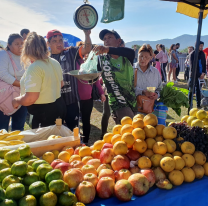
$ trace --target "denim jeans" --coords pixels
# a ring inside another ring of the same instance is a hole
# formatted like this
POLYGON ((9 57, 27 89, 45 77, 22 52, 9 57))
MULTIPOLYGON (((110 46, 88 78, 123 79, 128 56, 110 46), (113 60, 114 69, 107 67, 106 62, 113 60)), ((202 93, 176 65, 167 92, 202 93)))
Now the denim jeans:
MULTIPOLYGON (((200 107, 201 103, 201 92, 199 82, 197 78, 195 81, 195 88, 193 92, 193 94, 196 93, 196 95, 197 107, 200 107)), ((189 102, 191 97, 190 96, 190 92, 189 92, 188 96, 189 98, 189 102)), ((190 85, 191 85, 189 81, 189 91, 190 91, 190 85)))
POLYGON ((12 131, 18 130, 22 131, 24 130, 24 126, 26 119, 27 112, 27 108, 23 106, 21 106, 21 108, 16 112, 12 115, 10 116, 4 115, 2 111, 0 111, 0 129, 4 129, 8 131, 9 129, 9 123, 11 117, 12 124, 11 127, 12 131))

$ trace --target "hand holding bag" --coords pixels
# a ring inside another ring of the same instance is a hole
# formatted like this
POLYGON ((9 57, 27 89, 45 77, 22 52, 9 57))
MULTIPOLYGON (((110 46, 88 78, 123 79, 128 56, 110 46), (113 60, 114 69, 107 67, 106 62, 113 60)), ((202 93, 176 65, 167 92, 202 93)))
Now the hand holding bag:
MULTIPOLYGON (((1 80, 0 81, 0 109, 4 114, 5 115, 9 116, 15 113, 21 106, 18 107, 18 109, 14 109, 13 105, 12 104, 12 100, 17 97, 20 96, 20 88, 9 84, 1 80)), ((16 78, 15 68, 16 70, 17 68, 17 67, 12 58, 11 54, 8 51, 7 53, 11 61, 14 70, 15 78, 16 78)))

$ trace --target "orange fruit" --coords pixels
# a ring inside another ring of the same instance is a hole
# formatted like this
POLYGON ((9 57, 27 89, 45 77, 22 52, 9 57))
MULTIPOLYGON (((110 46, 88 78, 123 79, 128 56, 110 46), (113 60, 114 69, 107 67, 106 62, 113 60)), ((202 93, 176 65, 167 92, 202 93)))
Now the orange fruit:
POLYGON ((163 142, 164 138, 161 136, 156 136, 155 139, 156 142, 163 142))
POLYGON ((138 139, 143 139, 144 141, 145 137, 145 133, 143 129, 139 128, 135 128, 132 132, 133 137, 134 135, 135 140, 138 139))
POLYGON ((155 126, 159 123, 158 122, 157 116, 156 116, 153 114, 147 114, 144 118, 144 120, 143 118, 144 124, 145 126, 150 125, 154 127, 155 126))
POLYGON ((123 126, 121 130, 121 135, 122 135, 128 132, 131 133, 132 133, 132 132, 134 129, 132 125, 128 124, 127 124, 123 126))
POLYGON ((169 153, 173 153, 176 149, 176 144, 173 140, 169 139, 167 139, 163 141, 167 146, 167 152, 169 153))
POLYGON ((163 129, 166 127, 163 125, 158 124, 155 128, 156 128, 157 132, 157 136, 162 136, 163 134, 163 129))
POLYGON ((146 115, 140 114, 136 114, 138 115, 135 115, 133 119, 137 119, 135 118, 142 119, 143 120, 145 116, 146 115))
POLYGON ((136 128, 143 128, 144 127, 144 123, 142 119, 136 118, 134 118, 132 124, 133 127, 136 128))
POLYGON ((110 133, 106 133, 103 138, 104 142, 107 143, 111 143, 111 140, 114 135, 115 134, 110 133))
POLYGON ((117 155, 123 155, 127 154, 128 150, 128 148, 125 142, 121 141, 119 141, 115 143, 113 147, 113 152, 117 155))
POLYGON ((154 154, 152 150, 151 149, 147 149, 143 154, 143 156, 145 156, 149 158, 151 158, 154 154))
POLYGON ((183 142, 181 146, 181 151, 185 154, 193 154, 195 151, 195 145, 193 143, 186 141, 188 142, 183 142))
POLYGON ((159 167, 160 166, 160 162, 163 157, 163 156, 159 154, 156 154, 152 155, 150 159, 151 159, 152 165, 155 167, 159 167))
POLYGON ((86 164, 89 160, 93 159, 92 156, 86 156, 82 158, 82 162, 86 165, 86 164))
POLYGON ((90 147, 86 146, 85 146, 81 148, 80 147, 79 153, 80 157, 89 156, 91 156, 91 151, 90 147))
POLYGON ((149 149, 153 149, 153 145, 156 143, 155 139, 151 138, 149 138, 145 140, 147 144, 147 148, 149 149))
POLYGON ((161 142, 156 142, 153 147, 153 151, 155 154, 159 154, 163 155, 166 154, 167 150, 167 147, 165 143, 161 142))
POLYGON ((114 145, 116 142, 121 141, 121 137, 123 137, 119 134, 117 134, 113 136, 111 140, 111 143, 114 145))
POLYGON ((131 118, 126 116, 127 117, 123 117, 121 120, 121 125, 123 126, 127 124, 131 124, 130 125, 132 124, 132 119, 131 118))
POLYGON ((62 151, 66 151, 72 156, 74 154, 74 150, 73 147, 67 146, 65 146, 62 150, 62 151))
POLYGON ((124 133, 126 134, 122 135, 121 141, 125 142, 128 148, 132 148, 135 140, 133 135, 130 133, 124 133))
POLYGON ((170 172, 174 170, 175 168, 175 160, 173 158, 169 157, 163 157, 160 162, 160 165, 162 169, 166 172, 170 172))
POLYGON ((69 160, 69 164, 70 163, 76 160, 79 161, 81 161, 81 157, 78 155, 72 155, 69 160))
POLYGON ((139 152, 140 153, 144 153, 147 149, 147 144, 144 140, 138 139, 136 140, 135 141, 133 147, 133 149, 139 152))
POLYGON ((71 157, 69 153, 65 151, 63 151, 59 153, 58 158, 59 159, 63 160, 65 162, 69 162, 70 157, 71 157))
POLYGON ((173 158, 174 156, 178 156, 182 157, 183 153, 179 151, 174 151, 172 154, 173 158))
POLYGON ((44 160, 50 164, 54 161, 55 157, 53 153, 51 152, 46 152, 45 154, 44 152, 42 159, 43 157, 43 161, 44 160))
POLYGON ((100 151, 105 143, 105 141, 103 140, 97 140, 95 143, 94 141, 93 150, 99 150, 100 151))
POLYGON ((156 128, 150 125, 148 125, 144 127, 144 131, 145 131, 146 138, 155 138, 157 134, 157 130, 155 129, 156 128))
POLYGON ((144 156, 142 157, 140 157, 138 161, 138 167, 141 169, 146 169, 151 168, 152 163, 151 162, 151 161, 148 157, 144 156))
POLYGON ((112 133, 115 135, 116 134, 120 134, 121 133, 122 125, 117 125, 113 127, 113 129, 112 133))

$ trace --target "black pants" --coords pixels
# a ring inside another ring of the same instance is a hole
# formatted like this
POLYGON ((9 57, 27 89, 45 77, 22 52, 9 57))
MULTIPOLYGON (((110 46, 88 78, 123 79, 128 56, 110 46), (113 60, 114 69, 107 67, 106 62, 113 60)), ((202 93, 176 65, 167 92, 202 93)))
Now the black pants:
POLYGON ((178 62, 178 67, 176 69, 176 76, 177 78, 180 72, 180 67, 178 62))
POLYGON ((166 68, 167 64, 168 63, 161 63, 161 71, 162 77, 162 81, 167 82, 166 68))
POLYGON ((102 136, 106 133, 107 133, 108 124, 110 116, 111 115, 110 108, 108 100, 108 96, 106 94, 106 100, 103 104, 103 114, 101 122, 102 136))
POLYGON ((60 96, 60 98, 55 101, 55 102, 47 104, 34 104, 30 106, 27 107, 29 113, 33 115, 32 125, 32 129, 35 129, 39 127, 39 126, 44 127, 51 126, 49 125, 54 125, 57 118, 61 118, 63 120, 65 119, 66 113, 66 106, 63 99, 60 96))
MULTIPOLYGON (((197 107, 200 107, 201 103, 201 92, 199 82, 197 78, 195 81, 195 88, 193 92, 193 94, 196 93, 196 95, 197 107)), ((190 91, 188 95, 189 97, 189 103, 191 99, 190 93, 190 91)), ((189 92, 190 90, 191 82, 190 80, 189 87, 189 92)))
POLYGON ((84 140, 83 141, 84 143, 88 143, 89 139, 90 131, 91 130, 90 119, 92 111, 93 105, 93 100, 92 98, 88 100, 81 100, 80 103, 80 110, 82 115, 83 131, 84 140))
POLYGON ((190 68, 188 67, 185 68, 184 76, 184 80, 189 80, 189 74, 190 68))
POLYGON ((67 111, 65 119, 66 124, 68 128, 69 128, 72 132, 74 128, 79 126, 79 102, 75 102, 77 103, 73 103, 66 106, 67 111))

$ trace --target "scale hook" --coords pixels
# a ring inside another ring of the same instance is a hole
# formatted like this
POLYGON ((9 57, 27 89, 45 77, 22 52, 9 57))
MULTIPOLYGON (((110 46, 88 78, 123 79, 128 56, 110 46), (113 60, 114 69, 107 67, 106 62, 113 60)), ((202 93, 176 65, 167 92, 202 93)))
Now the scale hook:
POLYGON ((89 4, 91 3, 87 0, 83 0, 83 1, 85 4, 89 4))

